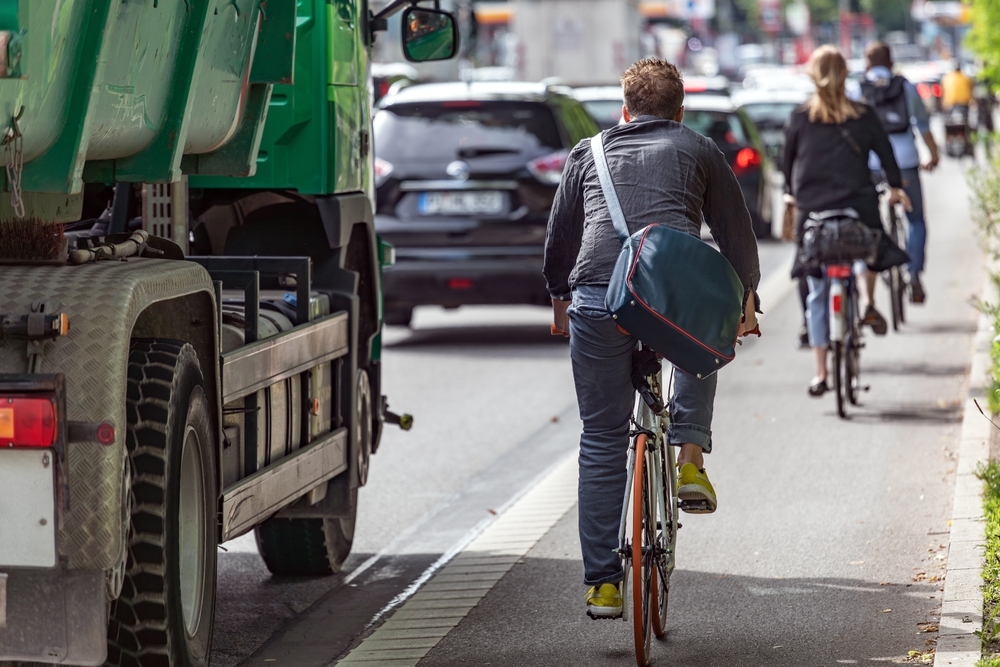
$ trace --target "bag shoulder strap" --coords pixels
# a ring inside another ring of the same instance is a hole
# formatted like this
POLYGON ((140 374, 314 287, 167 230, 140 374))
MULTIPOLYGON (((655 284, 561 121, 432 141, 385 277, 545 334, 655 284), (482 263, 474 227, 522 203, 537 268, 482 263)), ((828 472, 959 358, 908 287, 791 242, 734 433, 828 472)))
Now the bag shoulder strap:
POLYGON ((630 235, 620 203, 616 193, 603 146, 603 133, 599 133, 591 138, 591 147, 599 179, 615 231, 619 239, 623 244, 629 239, 630 235))

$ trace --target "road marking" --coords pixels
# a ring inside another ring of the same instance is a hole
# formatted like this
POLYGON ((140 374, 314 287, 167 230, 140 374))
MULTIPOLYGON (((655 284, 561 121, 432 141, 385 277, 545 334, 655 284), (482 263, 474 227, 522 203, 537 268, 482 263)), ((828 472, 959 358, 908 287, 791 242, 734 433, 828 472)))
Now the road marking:
MULTIPOLYGON (((575 504, 577 497, 577 455, 566 456, 543 478, 513 503, 479 534, 442 557, 405 591, 408 599, 374 632, 337 664, 342 665, 384 665, 396 667, 414 666, 470 612, 506 574, 575 504)), ((396 605, 391 602, 373 621, 383 616, 396 605)))

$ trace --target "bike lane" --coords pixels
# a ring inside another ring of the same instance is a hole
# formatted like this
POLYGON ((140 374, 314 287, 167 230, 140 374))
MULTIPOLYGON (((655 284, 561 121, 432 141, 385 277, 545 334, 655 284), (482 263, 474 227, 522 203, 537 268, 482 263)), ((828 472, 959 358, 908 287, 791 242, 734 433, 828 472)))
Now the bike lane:
MULTIPOLYGON (((793 350, 801 317, 797 300, 790 296, 775 304, 765 303, 764 338, 747 342, 737 362, 722 372, 714 432, 716 449, 706 462, 721 501, 715 516, 681 516, 677 569, 672 580, 666 642, 655 642, 653 658, 661 664, 706 665, 827 665, 917 661, 910 653, 932 649, 940 604, 954 476, 954 457, 977 313, 967 301, 981 289, 981 261, 968 219, 963 176, 950 163, 925 181, 930 236, 927 305, 908 308, 908 323, 899 334, 878 338, 868 335, 862 361, 864 383, 872 386, 847 421, 836 418, 834 398, 810 399, 804 390, 812 374, 810 353, 793 350)), ((436 582, 432 579, 381 626, 407 631, 380 644, 378 632, 340 664, 525 665, 634 664, 630 625, 619 621, 592 621, 583 615, 583 586, 572 494, 562 494, 541 523, 526 521, 519 533, 516 521, 484 543, 495 554, 473 549, 452 561, 461 568, 436 582), (463 575, 477 576, 467 595, 455 593, 463 575)), ((561 489, 573 488, 571 466, 562 470, 561 489)), ((887 309, 887 293, 880 287, 880 306, 887 309)))

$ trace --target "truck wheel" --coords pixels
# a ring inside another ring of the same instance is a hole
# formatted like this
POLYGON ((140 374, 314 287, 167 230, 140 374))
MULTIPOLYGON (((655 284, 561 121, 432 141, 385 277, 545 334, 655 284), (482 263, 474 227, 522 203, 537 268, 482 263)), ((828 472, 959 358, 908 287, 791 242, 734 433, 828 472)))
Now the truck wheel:
POLYGON ((109 627, 107 665, 137 667, 168 665, 179 667, 208 667, 216 593, 218 484, 209 404, 196 352, 192 346, 179 341, 156 339, 133 342, 129 357, 127 385, 127 449, 132 472, 131 497, 132 507, 129 531, 127 564, 121 595, 112 605, 109 627))
POLYGON ((366 485, 373 445, 373 417, 374 411, 370 379, 367 371, 358 369, 356 378, 354 428, 357 476, 357 486, 366 485))
POLYGON ((353 543, 357 505, 357 487, 348 491, 349 506, 342 516, 333 516, 322 518, 303 518, 295 519, 271 518, 255 529, 258 549, 267 567, 272 574, 282 576, 318 576, 329 575, 339 571, 350 552, 353 543))

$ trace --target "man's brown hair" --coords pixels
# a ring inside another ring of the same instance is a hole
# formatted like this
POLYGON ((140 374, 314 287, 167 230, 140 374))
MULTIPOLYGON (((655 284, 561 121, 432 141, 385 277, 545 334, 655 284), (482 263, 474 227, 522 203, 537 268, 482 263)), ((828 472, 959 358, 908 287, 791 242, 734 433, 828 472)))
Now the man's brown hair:
POLYGON ((655 58, 646 58, 636 62, 623 73, 621 80, 625 106, 631 117, 650 115, 672 121, 683 104, 684 96, 683 78, 676 66, 663 59, 655 58))
POLYGON ((885 42, 877 40, 869 43, 865 50, 866 63, 868 68, 881 67, 892 68, 892 60, 890 48, 885 42))

